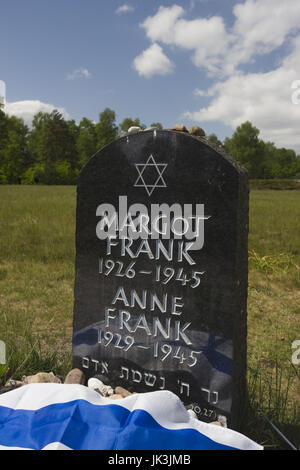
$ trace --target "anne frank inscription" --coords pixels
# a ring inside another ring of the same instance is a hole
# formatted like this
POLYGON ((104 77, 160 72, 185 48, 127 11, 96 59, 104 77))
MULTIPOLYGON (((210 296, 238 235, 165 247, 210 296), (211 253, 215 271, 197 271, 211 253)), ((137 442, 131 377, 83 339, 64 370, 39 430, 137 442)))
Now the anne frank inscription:
POLYGON ((82 368, 88 377, 98 374, 106 374, 112 385, 122 385, 133 391, 171 390, 178 395, 185 404, 191 404, 201 420, 212 421, 220 414, 228 417, 231 426, 236 426, 241 400, 245 398, 248 201, 247 173, 229 156, 221 153, 203 140, 176 131, 147 131, 121 138, 104 148, 91 158, 80 174, 77 192, 76 269, 74 319, 73 356, 74 367, 82 368))

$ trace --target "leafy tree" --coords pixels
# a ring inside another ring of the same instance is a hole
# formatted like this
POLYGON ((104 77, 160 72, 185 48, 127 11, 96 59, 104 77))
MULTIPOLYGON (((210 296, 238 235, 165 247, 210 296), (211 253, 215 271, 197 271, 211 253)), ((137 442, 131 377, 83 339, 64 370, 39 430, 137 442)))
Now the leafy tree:
POLYGON ((118 134, 118 128, 115 122, 116 120, 116 115, 114 111, 109 108, 105 108, 104 112, 100 112, 99 121, 96 125, 97 145, 98 149, 99 149, 115 140, 118 134))
POLYGON ((34 117, 32 121, 32 129, 28 138, 28 148, 30 153, 31 159, 31 164, 40 163, 44 162, 43 147, 44 149, 44 129, 45 123, 51 118, 49 113, 38 112, 34 117))
POLYGON ((8 126, 9 120, 8 118, 1 108, 3 108, 3 104, 4 103, 0 102, 0 184, 2 184, 7 183, 7 179, 5 175, 4 164, 4 155, 3 153, 8 141, 8 126))
POLYGON ((163 130, 163 127, 161 123, 159 122, 155 122, 151 124, 150 127, 156 127, 160 130, 163 130))
MULTIPOLYGON (((68 126, 69 131, 72 137, 75 144, 75 148, 76 148, 76 144, 79 134, 79 126, 77 125, 75 120, 68 120, 70 121, 66 121, 68 126)), ((74 162, 77 166, 78 165, 79 159, 79 155, 77 151, 75 155, 74 153, 74 162)))
POLYGON ((97 136, 96 127, 94 123, 90 120, 84 117, 81 121, 79 125, 79 130, 78 135, 76 141, 76 145, 77 151, 79 155, 79 166, 80 168, 86 164, 90 157, 96 153, 97 149, 97 136))
POLYGON ((141 123, 139 118, 133 119, 129 117, 127 118, 125 118, 120 125, 120 131, 123 132, 127 132, 130 127, 136 126, 142 128, 140 129, 145 129, 146 127, 146 125, 141 123))
POLYGON ((23 120, 12 116, 7 119, 7 129, 6 144, 1 153, 2 159, 1 166, 2 172, 5 176, 5 182, 14 184, 20 182, 21 182, 23 172, 25 171, 29 164, 29 156, 27 146, 28 127, 24 124, 23 120))
POLYGON ((224 145, 227 151, 238 161, 248 169, 250 178, 261 178, 263 173, 264 153, 265 149, 264 144, 258 137, 260 131, 248 121, 247 121, 239 126, 238 126, 231 139, 227 138, 225 140, 224 145))
POLYGON ((294 178, 300 179, 300 156, 298 155, 297 155, 295 160, 291 165, 291 174, 293 175, 293 179, 294 178))
POLYGON ((275 178, 289 178, 294 176, 297 165, 295 165, 297 159, 296 154, 293 150, 289 149, 281 148, 275 150, 274 155, 274 164, 272 168, 272 176, 275 178))
POLYGON ((63 184, 65 185, 72 184, 76 183, 76 181, 78 174, 78 170, 72 167, 70 162, 64 161, 60 161, 62 162, 57 162, 55 165, 55 184, 63 184))
MULTIPOLYGON (((24 124, 23 120, 7 116, 3 110, 3 104, 0 100, 0 183, 17 183, 22 177, 22 182, 26 184, 37 182, 48 184, 75 184, 79 170, 98 149, 118 138, 118 130, 125 132, 132 126, 146 127, 139 119, 125 118, 118 128, 116 124, 116 113, 108 107, 100 113, 98 124, 84 117, 78 126, 74 120, 66 121, 56 109, 51 113, 39 113, 34 116, 31 132, 24 124)), ((231 138, 226 138, 223 144, 213 132, 208 137, 208 141, 223 147, 232 154, 235 159, 248 168, 250 178, 300 178, 300 158, 292 149, 278 148, 271 142, 265 142, 259 138, 259 130, 248 121, 238 126, 231 138)), ((163 128, 160 122, 151 123, 151 127, 163 128)))
MULTIPOLYGON (((38 113, 34 118, 32 123, 33 127, 29 140, 29 149, 32 157, 31 162, 39 173, 32 178, 34 179, 37 177, 40 182, 48 184, 55 184, 57 180, 57 164, 61 162, 67 162, 70 169, 70 174, 75 175, 78 164, 78 154, 75 141, 76 133, 76 126, 74 121, 65 121, 61 113, 55 110, 50 113, 38 113)), ((63 184, 69 184, 71 177, 68 176, 63 184)), ((73 184, 77 180, 73 178, 73 184)))
POLYGON ((214 144, 219 146, 223 146, 223 144, 218 138, 216 134, 212 133, 213 134, 210 134, 207 138, 208 141, 214 144))
POLYGON ((23 175, 22 179, 22 183, 25 184, 32 184, 42 182, 46 181, 45 180, 45 169, 44 164, 40 163, 35 163, 26 170, 23 175))
POLYGON ((67 122, 64 120, 62 115, 55 109, 50 115, 49 119, 44 123, 43 136, 43 157, 45 164, 45 176, 48 184, 55 184, 55 177, 56 173, 55 166, 56 163, 66 161, 73 172, 76 168, 77 164, 77 152, 74 137, 67 122))
POLYGON ((273 175, 274 159, 274 155, 276 151, 275 143, 271 142, 264 142, 263 145, 263 159, 260 178, 268 179, 273 178, 272 173, 273 175))

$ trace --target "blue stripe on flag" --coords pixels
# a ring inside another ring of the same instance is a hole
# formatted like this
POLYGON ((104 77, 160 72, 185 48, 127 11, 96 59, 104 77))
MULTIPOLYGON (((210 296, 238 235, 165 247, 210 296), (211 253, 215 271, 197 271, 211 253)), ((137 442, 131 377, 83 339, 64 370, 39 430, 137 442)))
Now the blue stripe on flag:
POLYGON ((84 400, 75 400, 66 403, 52 404, 36 410, 22 410, 0 406, 0 445, 36 449, 41 449, 53 442, 59 442, 73 449, 80 450, 192 450, 235 450, 235 448, 217 443, 194 429, 185 429, 169 430, 158 424, 148 412, 139 409, 131 412, 124 407, 114 404, 109 404, 100 406, 94 405, 84 400))

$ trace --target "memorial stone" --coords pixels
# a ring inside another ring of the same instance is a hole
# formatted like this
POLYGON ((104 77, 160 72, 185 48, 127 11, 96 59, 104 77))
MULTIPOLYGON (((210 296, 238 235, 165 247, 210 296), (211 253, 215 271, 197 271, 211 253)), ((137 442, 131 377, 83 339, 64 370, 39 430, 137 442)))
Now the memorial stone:
POLYGON ((202 421, 216 421, 219 415, 226 418, 229 426, 238 429, 240 412, 246 393, 246 334, 248 207, 248 182, 247 171, 221 149, 209 143, 203 138, 176 131, 150 130, 124 136, 103 148, 90 159, 79 175, 77 191, 76 240, 76 266, 73 345, 73 366, 82 370, 87 378, 100 374, 109 378, 110 385, 123 387, 132 392, 145 392, 157 390, 170 390, 177 394, 185 405, 190 405, 202 421))

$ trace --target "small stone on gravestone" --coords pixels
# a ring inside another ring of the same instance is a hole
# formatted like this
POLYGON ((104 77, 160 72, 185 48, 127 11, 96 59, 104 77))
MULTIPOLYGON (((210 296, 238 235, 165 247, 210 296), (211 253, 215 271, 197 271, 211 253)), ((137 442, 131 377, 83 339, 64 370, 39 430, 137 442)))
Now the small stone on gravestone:
POLYGON ((185 132, 188 133, 188 131, 186 127, 184 125, 180 124, 175 124, 172 128, 173 131, 185 132))
POLYGON ((112 387, 121 386, 132 392, 142 392, 156 390, 170 390, 177 394, 185 405, 191 404, 198 418, 205 421, 215 421, 221 416, 227 417, 230 427, 237 428, 242 406, 246 396, 246 322, 248 205, 248 173, 228 155, 205 142, 184 132, 164 131, 142 131, 117 140, 97 153, 81 171, 77 189, 76 269, 73 348, 73 367, 81 368, 89 378, 99 374, 107 376, 112 387))
POLYGON ((201 127, 197 126, 191 126, 188 130, 189 134, 192 135, 199 137, 205 137, 205 132, 201 127))
POLYGON ((137 126, 133 126, 129 128, 127 132, 130 134, 140 132, 143 130, 139 127, 137 126))

